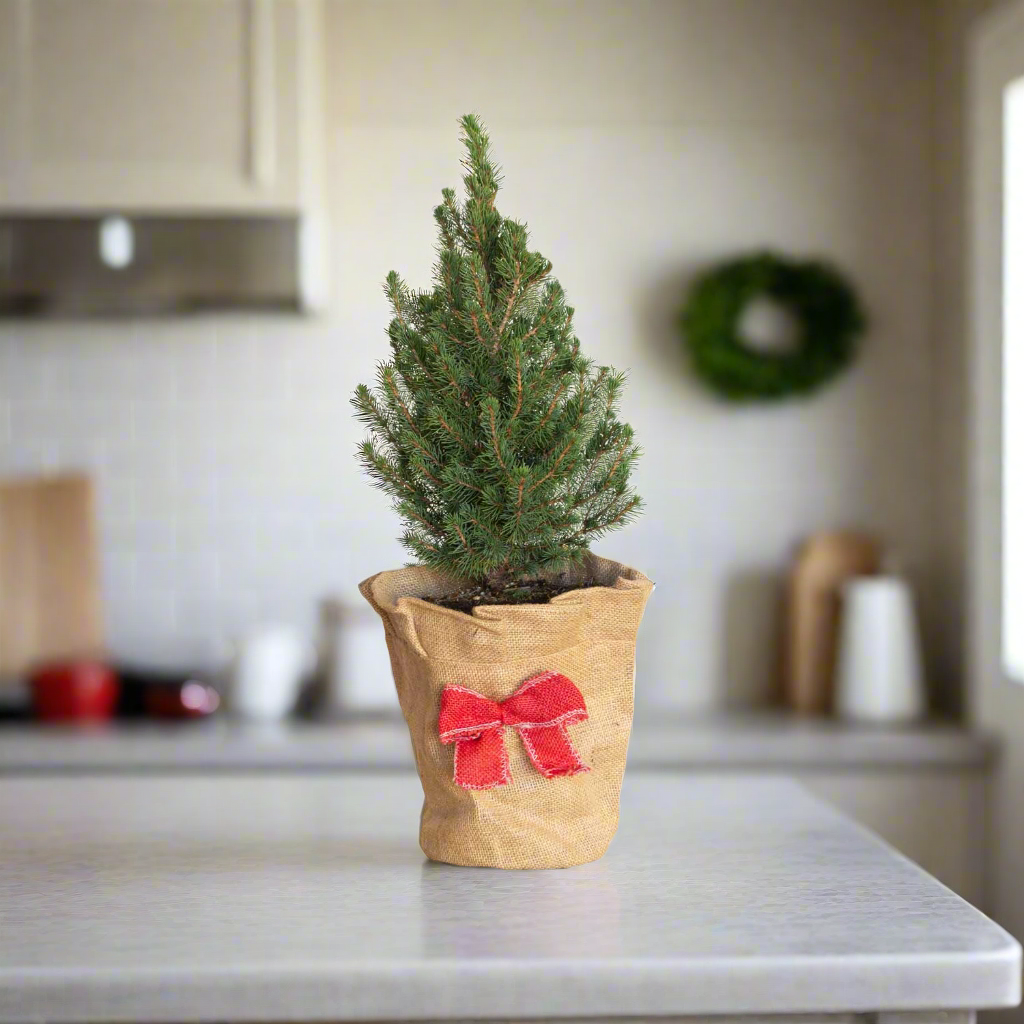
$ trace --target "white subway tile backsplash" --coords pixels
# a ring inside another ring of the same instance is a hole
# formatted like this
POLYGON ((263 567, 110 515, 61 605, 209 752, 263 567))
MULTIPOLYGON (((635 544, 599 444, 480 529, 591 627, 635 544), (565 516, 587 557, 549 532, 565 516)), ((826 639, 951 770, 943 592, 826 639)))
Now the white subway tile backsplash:
POLYGON ((142 635, 148 630, 153 636, 168 640, 173 636, 176 620, 176 603, 174 594, 170 591, 152 590, 136 576, 135 585, 129 602, 118 602, 113 613, 115 617, 132 634, 142 635))
POLYGON ((108 608, 120 602, 125 596, 135 593, 137 580, 137 557, 134 553, 106 550, 103 554, 101 565, 103 589, 106 602, 108 608))
POLYGON ((96 441, 132 435, 132 418, 129 410, 118 404, 112 403, 108 397, 103 399, 79 399, 73 402, 53 399, 29 401, 15 400, 10 403, 11 430, 16 437, 29 438, 38 442, 72 439, 83 441, 96 441))
POLYGON ((15 437, 12 432, 12 440, 7 444, 0 446, 0 469, 6 476, 18 476, 26 474, 41 474, 54 472, 61 468, 59 447, 56 441, 27 442, 15 437))
POLYGON ((174 596, 180 602, 188 595, 201 595, 204 602, 216 601, 221 594, 220 557, 205 552, 186 554, 176 551, 164 553, 143 553, 136 557, 136 588, 147 590, 155 594, 164 593, 174 596))
POLYGON ((103 460, 104 442, 97 440, 89 440, 71 436, 54 442, 57 462, 56 468, 61 471, 86 473, 94 476, 98 475, 103 460))
POLYGON ((52 398, 54 391, 52 384, 52 367, 50 361, 40 354, 31 354, 24 351, 19 341, 5 352, 6 357, 0 364, 5 396, 15 400, 46 400, 52 398))
MULTIPOLYGON (((120 520, 102 519, 100 523, 100 537, 105 549, 111 552, 137 554, 141 552, 158 553, 174 553, 177 549, 176 537, 177 527, 170 509, 164 518, 120 520)), ((102 476, 99 481, 99 488, 103 487, 102 476)))
POLYGON ((179 473, 177 445, 173 438, 154 438, 149 443, 120 436, 115 436, 101 442, 99 450, 100 475, 105 479, 146 482, 155 481, 165 483, 177 480, 179 473))
POLYGON ((175 532, 175 550, 182 554, 218 553, 222 557, 227 553, 238 551, 247 552, 254 548, 255 528, 251 521, 223 515, 213 510, 198 515, 184 516, 177 520, 175 532))

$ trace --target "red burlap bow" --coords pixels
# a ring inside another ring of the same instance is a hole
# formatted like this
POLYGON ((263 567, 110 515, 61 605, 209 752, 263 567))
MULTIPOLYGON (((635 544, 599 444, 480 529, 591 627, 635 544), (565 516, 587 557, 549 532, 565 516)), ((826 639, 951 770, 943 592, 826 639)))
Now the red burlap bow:
POLYGON ((468 789, 489 789, 511 782, 508 754, 503 737, 504 726, 517 730, 532 762, 539 772, 548 778, 589 771, 568 737, 566 727, 588 718, 582 694, 570 679, 556 672, 545 672, 528 680, 511 696, 499 703, 461 686, 446 686, 442 693, 439 726, 441 743, 455 743, 454 776, 456 784, 468 789))

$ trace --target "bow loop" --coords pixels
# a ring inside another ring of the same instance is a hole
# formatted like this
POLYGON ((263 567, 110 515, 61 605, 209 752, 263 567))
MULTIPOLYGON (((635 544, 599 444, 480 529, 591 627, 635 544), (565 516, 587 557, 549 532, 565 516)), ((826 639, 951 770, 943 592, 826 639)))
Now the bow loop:
POLYGON ((579 721, 587 717, 584 701, 579 689, 566 676, 553 672, 546 672, 527 681, 510 697, 500 705, 504 714, 504 720, 507 725, 535 728, 565 721, 579 721))
POLYGON ((466 738, 472 738, 487 730, 503 725, 503 714, 501 705, 471 690, 458 686, 446 686, 442 694, 439 721, 439 730, 441 742, 447 744, 466 738))
POLYGON ((581 760, 566 731, 567 726, 588 718, 582 694, 571 680, 557 672, 545 672, 528 680, 510 697, 499 703, 465 687, 448 685, 442 692, 438 734, 442 743, 455 745, 455 782, 466 789, 488 789, 511 782, 508 755, 502 731, 507 726, 517 730, 534 766, 547 778, 572 775, 591 770, 581 760))

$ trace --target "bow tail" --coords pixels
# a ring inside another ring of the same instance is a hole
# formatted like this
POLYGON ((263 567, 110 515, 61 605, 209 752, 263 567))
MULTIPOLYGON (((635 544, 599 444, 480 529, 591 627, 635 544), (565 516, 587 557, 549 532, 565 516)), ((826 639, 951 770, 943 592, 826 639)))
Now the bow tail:
POLYGON ((488 789, 507 784, 511 779, 508 755, 502 735, 502 727, 498 726, 484 731, 475 736, 455 741, 454 776, 456 784, 464 788, 477 790, 488 789))
POLYGON ((583 763, 566 730, 566 726, 579 718, 557 724, 531 727, 518 727, 522 741, 532 762, 539 772, 547 778, 562 776, 571 776, 591 769, 583 763))

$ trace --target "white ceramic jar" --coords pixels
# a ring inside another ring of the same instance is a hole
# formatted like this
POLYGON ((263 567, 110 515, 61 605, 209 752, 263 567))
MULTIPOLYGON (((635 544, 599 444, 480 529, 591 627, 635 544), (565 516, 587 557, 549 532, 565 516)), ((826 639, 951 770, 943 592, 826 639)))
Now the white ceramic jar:
POLYGON ((314 668, 316 651, 300 631, 287 625, 260 627, 241 638, 236 644, 228 693, 228 706, 232 713, 247 719, 259 721, 276 721, 282 719, 294 710, 297 703, 304 675, 314 668))
POLYGON ((836 711, 843 718, 881 723, 907 721, 922 717, 927 709, 920 645, 912 593, 905 580, 894 576, 863 576, 850 579, 842 590, 842 610, 838 649, 836 711))

